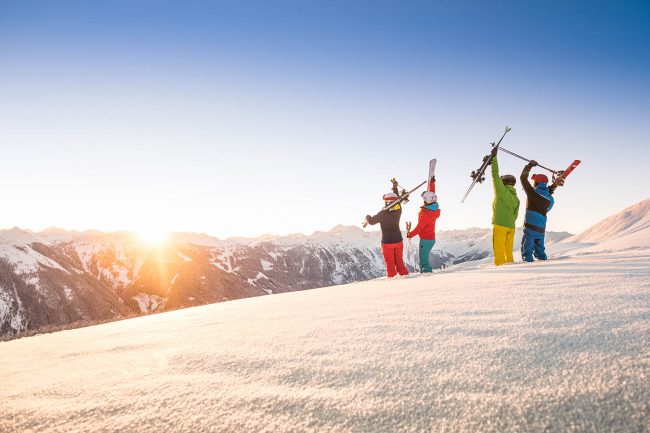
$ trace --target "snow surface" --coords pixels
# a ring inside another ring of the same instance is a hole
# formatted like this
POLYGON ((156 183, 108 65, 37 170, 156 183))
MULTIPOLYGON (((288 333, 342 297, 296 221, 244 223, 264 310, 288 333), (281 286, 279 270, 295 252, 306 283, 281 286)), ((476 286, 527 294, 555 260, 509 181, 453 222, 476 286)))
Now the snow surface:
POLYGON ((0 343, 0 431, 79 432, 93 431, 112 432, 210 431, 215 432, 495 432, 564 431, 641 432, 650 430, 650 249, 568 256, 549 261, 496 267, 488 264, 465 264, 430 275, 368 282, 221 303, 0 343))

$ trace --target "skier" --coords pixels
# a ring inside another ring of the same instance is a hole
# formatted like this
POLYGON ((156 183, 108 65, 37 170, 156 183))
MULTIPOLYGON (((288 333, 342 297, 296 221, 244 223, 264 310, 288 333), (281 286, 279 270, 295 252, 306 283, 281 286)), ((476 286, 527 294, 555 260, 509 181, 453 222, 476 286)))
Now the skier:
POLYGON ((534 182, 534 187, 530 184, 528 177, 532 167, 538 165, 536 161, 532 160, 523 168, 520 178, 527 197, 526 210, 521 248, 522 260, 529 262, 534 261, 533 256, 539 260, 547 260, 547 256, 545 252, 544 242, 547 217, 547 212, 550 211, 554 204, 553 191, 548 188, 548 177, 543 174, 534 174, 532 178, 534 182))
POLYGON ((430 182, 428 190, 422 193, 424 204, 421 208, 419 213, 417 226, 411 231, 411 223, 407 221, 407 237, 410 239, 418 235, 420 236, 419 245, 419 261, 421 273, 432 273, 432 267, 429 260, 430 253, 435 243, 435 226, 437 218, 441 215, 435 191, 435 175, 430 182))
POLYGON ((513 175, 507 175, 499 176, 498 162, 496 156, 498 149, 496 146, 491 153, 492 176, 495 193, 495 197, 493 203, 493 238, 494 264, 497 266, 507 263, 514 262, 513 255, 513 251, 515 231, 515 225, 519 209, 519 200, 515 189, 516 179, 513 175))
MULTIPOLYGON (((409 275, 403 259, 403 240, 399 224, 402 211, 400 204, 396 204, 387 210, 383 209, 374 216, 367 215, 366 220, 371 226, 379 223, 382 233, 382 252, 385 260, 387 271, 387 275, 390 279, 398 273, 401 275, 409 275)), ((393 183, 392 192, 383 195, 383 199, 386 206, 398 198, 398 183, 394 178, 391 183, 393 183)))

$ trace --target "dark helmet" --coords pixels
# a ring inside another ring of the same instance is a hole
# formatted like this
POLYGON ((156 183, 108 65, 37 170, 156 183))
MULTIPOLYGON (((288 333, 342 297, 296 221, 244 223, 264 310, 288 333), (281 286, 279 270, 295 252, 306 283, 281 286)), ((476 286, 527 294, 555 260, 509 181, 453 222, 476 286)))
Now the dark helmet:
POLYGON ((515 176, 507 174, 502 176, 501 175, 501 179, 504 184, 504 185, 508 185, 512 186, 516 185, 516 180, 515 176))

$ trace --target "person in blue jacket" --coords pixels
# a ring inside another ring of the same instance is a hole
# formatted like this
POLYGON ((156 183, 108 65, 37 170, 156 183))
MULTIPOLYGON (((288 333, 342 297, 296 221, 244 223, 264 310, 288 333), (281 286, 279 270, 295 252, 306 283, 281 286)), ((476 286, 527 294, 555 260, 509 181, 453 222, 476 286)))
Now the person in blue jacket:
POLYGON ((521 248, 522 260, 529 262, 533 262, 535 257, 539 260, 547 260, 544 243, 546 225, 547 221, 547 214, 554 205, 553 191, 548 188, 548 177, 543 174, 534 174, 532 177, 534 185, 530 184, 528 177, 532 167, 538 165, 536 161, 530 161, 524 168, 520 177, 521 182, 527 197, 526 210, 521 248))

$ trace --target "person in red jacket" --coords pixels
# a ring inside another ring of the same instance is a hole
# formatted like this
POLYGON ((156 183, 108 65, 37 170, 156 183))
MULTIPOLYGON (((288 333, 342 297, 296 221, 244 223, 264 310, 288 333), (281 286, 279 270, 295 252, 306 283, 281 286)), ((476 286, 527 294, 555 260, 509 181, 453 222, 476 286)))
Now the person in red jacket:
POLYGON ((407 236, 409 239, 419 235, 420 239, 419 244, 419 256, 420 272, 424 273, 428 273, 432 272, 432 267, 429 260, 429 256, 432 249, 435 244, 435 227, 436 221, 440 215, 440 210, 437 201, 437 196, 435 192, 435 179, 430 183, 429 190, 422 193, 424 204, 421 208, 419 213, 417 226, 411 232, 410 228, 411 224, 407 222, 407 236))

